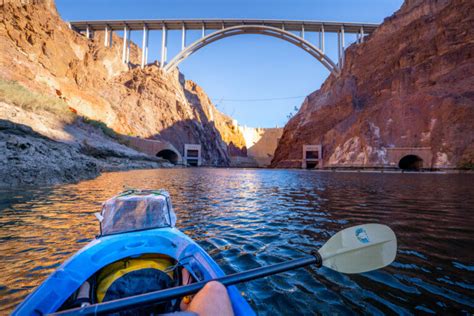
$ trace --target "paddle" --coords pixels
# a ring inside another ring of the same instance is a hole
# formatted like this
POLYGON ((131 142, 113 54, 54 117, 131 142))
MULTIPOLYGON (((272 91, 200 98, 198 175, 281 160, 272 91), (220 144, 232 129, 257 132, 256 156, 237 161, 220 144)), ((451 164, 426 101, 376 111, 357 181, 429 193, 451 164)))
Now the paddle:
MULTIPOLYGON (((376 224, 365 224, 344 229, 331 237, 318 251, 314 252, 312 256, 293 260, 229 275, 215 279, 214 280, 228 286, 268 276, 313 264, 317 267, 324 266, 339 272, 348 273, 361 273, 381 268, 390 264, 395 259, 397 248, 396 236, 390 228, 384 225, 376 224)), ((196 293, 206 285, 211 279, 189 285, 162 290, 79 308, 72 309, 56 313, 53 315, 89 315, 106 314, 132 308, 144 306, 185 296, 196 293)))

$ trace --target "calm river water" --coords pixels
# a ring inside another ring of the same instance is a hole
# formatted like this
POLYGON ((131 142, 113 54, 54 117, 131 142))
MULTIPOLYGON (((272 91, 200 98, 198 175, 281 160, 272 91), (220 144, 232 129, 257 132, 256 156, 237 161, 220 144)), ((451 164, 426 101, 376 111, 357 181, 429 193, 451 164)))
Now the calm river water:
POLYGON ((397 235, 399 246, 396 261, 390 266, 378 271, 356 275, 345 275, 326 269, 305 268, 238 286, 259 315, 369 314, 455 313, 474 314, 474 175, 349 173, 329 173, 298 170, 175 169, 131 171, 105 174, 96 179, 73 185, 39 188, 21 188, 0 191, 0 314, 10 311, 63 261, 93 238, 98 231, 98 224, 92 213, 100 210, 101 203, 127 186, 137 188, 165 188, 171 193, 178 218, 178 226, 205 248, 227 273, 244 270, 302 256, 306 253, 321 246, 330 236, 343 228, 357 224, 375 222, 390 225, 397 235))

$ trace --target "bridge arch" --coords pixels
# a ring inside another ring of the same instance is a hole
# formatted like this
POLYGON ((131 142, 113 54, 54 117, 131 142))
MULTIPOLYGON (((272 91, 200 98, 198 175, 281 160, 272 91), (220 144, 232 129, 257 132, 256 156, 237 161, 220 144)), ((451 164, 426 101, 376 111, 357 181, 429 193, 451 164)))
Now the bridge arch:
POLYGON ((239 25, 236 26, 225 28, 212 33, 196 41, 184 49, 167 64, 163 68, 165 72, 169 72, 175 68, 185 59, 200 49, 218 40, 229 37, 244 34, 257 34, 270 36, 282 39, 304 50, 321 62, 328 70, 336 76, 338 76, 340 72, 339 67, 326 55, 318 48, 305 39, 285 30, 271 26, 261 25, 239 25))

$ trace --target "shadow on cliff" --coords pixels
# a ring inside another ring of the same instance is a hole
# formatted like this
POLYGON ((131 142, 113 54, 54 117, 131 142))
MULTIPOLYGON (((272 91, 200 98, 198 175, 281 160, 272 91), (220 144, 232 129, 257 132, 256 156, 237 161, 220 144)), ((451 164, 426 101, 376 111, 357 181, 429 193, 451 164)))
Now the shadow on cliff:
MULTIPOLYGON (((206 128, 212 129, 219 137, 218 142, 225 144, 227 156, 240 156, 247 157, 247 149, 245 146, 241 147, 238 146, 231 141, 228 144, 224 141, 220 131, 219 130, 214 121, 208 118, 213 117, 212 112, 213 110, 219 112, 208 99, 209 104, 207 105, 203 104, 196 91, 183 87, 184 93, 187 100, 192 107, 195 116, 199 120, 187 120, 201 125, 206 128), (211 112, 207 113, 203 110, 206 108, 211 112)), ((224 119, 222 116, 218 116, 218 120, 223 119, 225 124, 227 116, 224 115, 224 119)), ((179 80, 184 80, 184 76, 182 78, 179 80)), ((235 131, 232 129, 233 133, 235 131)))
POLYGON ((227 144, 227 146, 228 152, 231 157, 247 157, 248 155, 248 150, 246 146, 242 147, 236 146, 231 140, 231 142, 227 144))
POLYGON ((230 165, 230 156, 235 147, 233 144, 228 144, 224 142, 213 121, 200 122, 196 120, 187 119, 187 120, 178 121, 158 133, 148 138, 156 140, 167 141, 171 143, 183 156, 184 154, 184 144, 197 144, 201 145, 201 155, 204 165, 209 165, 213 166, 226 167, 230 165))

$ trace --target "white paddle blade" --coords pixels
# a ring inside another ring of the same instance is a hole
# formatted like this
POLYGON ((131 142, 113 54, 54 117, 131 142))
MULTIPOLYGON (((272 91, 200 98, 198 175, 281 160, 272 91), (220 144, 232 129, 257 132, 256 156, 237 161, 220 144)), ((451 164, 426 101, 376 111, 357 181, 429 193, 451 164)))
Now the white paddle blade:
POLYGON ((395 258, 397 250, 397 242, 395 234, 388 226, 377 224, 365 224, 345 229, 332 236, 318 252, 321 256, 323 261, 323 265, 336 271, 346 273, 360 273, 375 270, 386 266, 393 262, 395 258))

